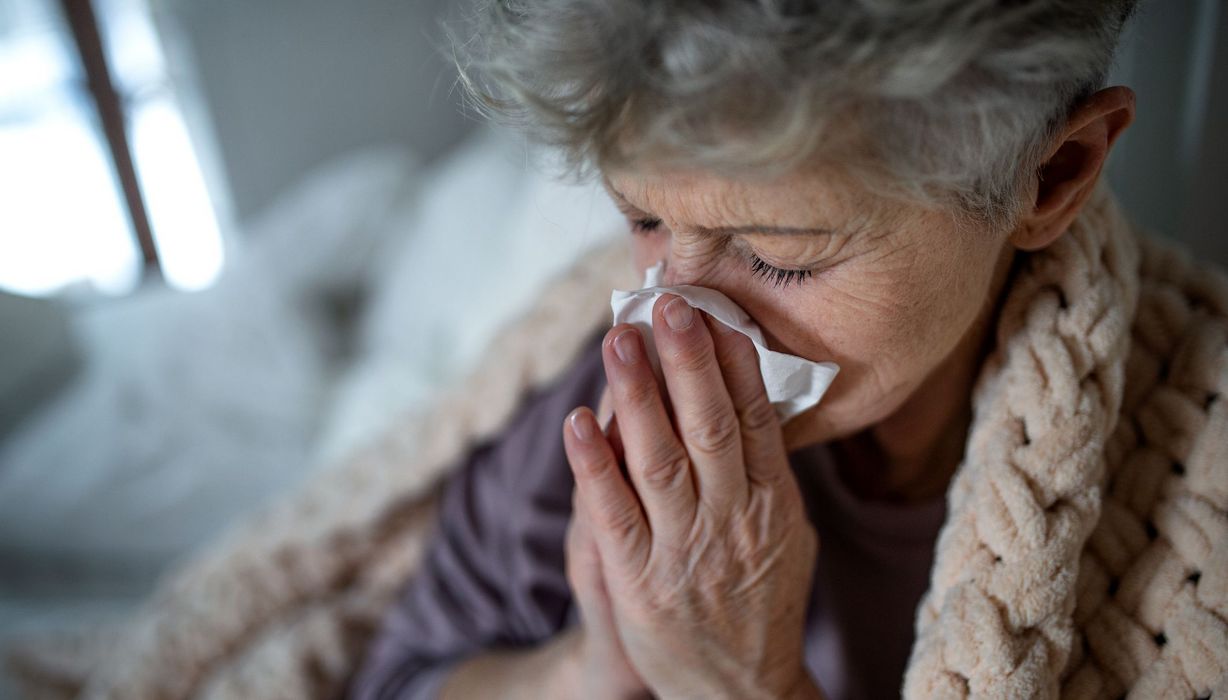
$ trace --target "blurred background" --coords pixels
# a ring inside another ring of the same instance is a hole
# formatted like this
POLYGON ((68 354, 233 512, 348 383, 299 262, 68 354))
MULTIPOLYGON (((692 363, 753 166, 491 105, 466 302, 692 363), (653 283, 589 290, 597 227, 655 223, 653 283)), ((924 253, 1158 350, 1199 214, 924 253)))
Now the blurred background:
MULTIPOLYGON (((500 323, 527 307, 546 280, 586 250, 621 231, 619 216, 596 187, 555 183, 515 136, 486 128, 460 104, 439 23, 465 10, 463 0, 0 0, 0 639, 81 619, 122 615, 150 590, 159 573, 244 514, 391 432, 400 418, 468 369, 500 323)), ((1198 255, 1228 265, 1228 10, 1222 0, 1151 0, 1128 31, 1113 79, 1139 92, 1139 114, 1111 161, 1109 177, 1137 222, 1188 245, 1198 255)))

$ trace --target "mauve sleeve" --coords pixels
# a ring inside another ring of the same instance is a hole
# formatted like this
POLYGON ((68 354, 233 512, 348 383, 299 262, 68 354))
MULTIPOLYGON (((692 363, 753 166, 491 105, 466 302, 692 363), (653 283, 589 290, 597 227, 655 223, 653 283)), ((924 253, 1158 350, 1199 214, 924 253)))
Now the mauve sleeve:
POLYGON ((496 438, 472 450, 450 476, 442 494, 437 526, 420 566, 389 613, 350 687, 350 697, 358 700, 435 698, 448 674, 460 661, 488 650, 529 647, 548 639, 576 620, 564 567, 564 541, 571 510, 572 478, 561 443, 562 420, 577 405, 595 406, 604 383, 599 344, 591 344, 563 379, 527 400, 508 427, 496 438))

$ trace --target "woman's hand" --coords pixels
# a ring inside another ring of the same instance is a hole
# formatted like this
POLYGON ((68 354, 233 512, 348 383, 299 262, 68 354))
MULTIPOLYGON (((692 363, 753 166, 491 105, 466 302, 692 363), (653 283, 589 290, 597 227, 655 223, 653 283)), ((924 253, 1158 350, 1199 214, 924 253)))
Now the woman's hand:
POLYGON ((593 537, 589 520, 578 497, 573 497, 573 515, 567 531, 566 552, 567 577, 580 613, 580 624, 569 654, 565 697, 618 700, 649 697, 647 686, 627 660, 612 617, 611 605, 601 571, 600 555, 593 537))
POLYGON ((749 339, 694 310, 680 297, 665 294, 653 309, 654 336, 672 409, 673 421, 644 351, 642 337, 630 326, 617 326, 606 335, 603 351, 622 455, 632 483, 621 473, 619 456, 586 407, 569 415, 564 444, 576 479, 581 516, 589 519, 618 633, 631 665, 659 697, 801 697, 818 695, 803 663, 803 626, 818 543, 787 460, 779 422, 765 394, 755 349, 749 339))

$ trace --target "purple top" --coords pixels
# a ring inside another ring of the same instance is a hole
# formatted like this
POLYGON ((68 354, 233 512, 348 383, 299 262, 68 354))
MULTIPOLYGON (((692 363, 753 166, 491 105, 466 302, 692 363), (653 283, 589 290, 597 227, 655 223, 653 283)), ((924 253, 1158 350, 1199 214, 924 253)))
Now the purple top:
MULTIPOLYGON (((564 573, 564 544, 574 482, 562 447, 561 424, 568 411, 579 405, 596 406, 605 383, 598 337, 563 378, 529 397, 504 432, 469 452, 449 478, 442 495, 439 526, 420 566, 386 619, 350 689, 351 698, 434 698, 451 669, 461 660, 489 649, 524 647, 543 642, 579 620, 564 573)), ((898 697, 912 641, 915 609, 927 585, 936 537, 946 512, 944 498, 908 507, 860 501, 841 482, 827 447, 818 445, 793 452, 789 457, 821 544, 806 621, 806 662, 830 700, 898 697)))

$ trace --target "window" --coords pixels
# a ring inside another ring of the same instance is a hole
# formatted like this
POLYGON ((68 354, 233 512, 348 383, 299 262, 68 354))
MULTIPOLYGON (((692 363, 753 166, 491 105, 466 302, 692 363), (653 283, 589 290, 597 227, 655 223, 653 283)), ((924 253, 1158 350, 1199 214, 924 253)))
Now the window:
MULTIPOLYGON (((0 289, 31 295, 48 295, 73 287, 110 294, 124 294, 138 287, 145 265, 131 217, 80 56, 62 8, 76 0, 0 0, 0 289)), ((142 0, 95 0, 92 9, 125 124, 126 146, 131 157, 162 274, 171 286, 189 290, 205 288, 220 274, 224 254, 217 215, 186 125, 148 5, 142 0)))

